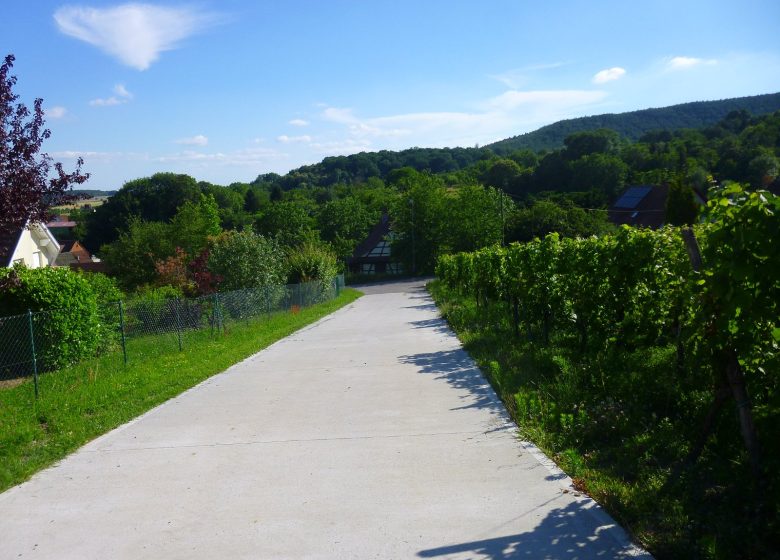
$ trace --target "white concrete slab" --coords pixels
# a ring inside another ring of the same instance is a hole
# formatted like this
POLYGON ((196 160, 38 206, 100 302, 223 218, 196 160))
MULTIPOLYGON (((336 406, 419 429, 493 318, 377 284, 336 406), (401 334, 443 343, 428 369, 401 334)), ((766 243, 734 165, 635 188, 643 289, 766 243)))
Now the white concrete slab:
POLYGON ((0 558, 72 559, 351 558, 445 558, 449 559, 650 557, 630 544, 622 530, 590 499, 564 491, 570 482, 563 474, 537 460, 538 451, 519 442, 500 402, 441 319, 419 281, 377 288, 360 300, 93 442, 33 479, 0 495, 0 558))

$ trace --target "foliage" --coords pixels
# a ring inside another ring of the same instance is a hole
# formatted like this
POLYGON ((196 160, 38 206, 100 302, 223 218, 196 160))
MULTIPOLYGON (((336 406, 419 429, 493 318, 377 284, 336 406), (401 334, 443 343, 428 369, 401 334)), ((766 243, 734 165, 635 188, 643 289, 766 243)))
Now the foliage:
POLYGON ((175 245, 171 235, 170 225, 162 222, 147 222, 137 217, 132 217, 127 230, 122 232, 117 240, 101 248, 102 257, 112 274, 116 276, 123 287, 129 289, 153 282, 156 276, 156 262, 161 259, 165 259, 174 254, 175 250, 175 245))
POLYGON ((780 523, 775 510, 780 500, 776 453, 759 454, 759 444, 780 439, 780 309, 780 268, 777 264, 780 197, 762 191, 752 192, 735 185, 711 193, 705 225, 696 227, 704 262, 701 272, 693 271, 681 229, 644 230, 625 227, 610 235, 583 239, 561 238, 554 234, 526 243, 440 257, 436 272, 447 290, 477 303, 477 310, 465 312, 461 303, 446 316, 456 328, 478 333, 483 360, 498 360, 496 380, 521 429, 574 470, 588 491, 619 515, 661 557, 701 557, 766 556, 780 523), (721 414, 730 394, 736 415, 721 414))
POLYGON ((326 247, 320 244, 305 243, 288 251, 286 264, 287 268, 287 283, 295 284, 318 281, 323 288, 329 287, 338 272, 336 255, 326 247))
POLYGON ((17 103, 18 95, 13 92, 17 79, 9 74, 15 59, 13 55, 7 55, 0 67, 0 209, 0 254, 5 254, 12 235, 22 229, 28 221, 46 222, 49 208, 68 199, 68 190, 75 184, 83 184, 90 175, 81 173, 82 159, 78 159, 75 171, 66 174, 60 162, 55 162, 45 153, 40 153, 43 142, 52 135, 44 126, 43 99, 35 99, 32 113, 23 103, 17 103))
POLYGON ((701 128, 713 125, 733 111, 746 110, 755 115, 761 115, 780 110, 780 93, 713 101, 687 103, 656 109, 648 109, 617 114, 608 114, 563 120, 543 127, 535 131, 500 141, 486 146, 499 155, 508 154, 515 150, 526 148, 536 151, 543 150, 556 149, 564 145, 564 138, 576 132, 603 129, 609 129, 630 140, 638 140, 646 133, 656 130, 675 130, 687 128, 701 128))
POLYGON ((208 256, 208 271, 222 279, 219 285, 220 290, 232 290, 285 284, 285 255, 277 241, 252 232, 248 230, 240 231, 225 232, 211 241, 208 256))
MULTIPOLYGON (((38 317, 40 335, 36 341, 36 349, 42 369, 52 369, 94 355, 103 342, 100 336, 105 334, 101 326, 98 298, 90 282, 84 275, 65 268, 43 268, 29 269, 20 265, 10 269, 0 269, 0 276, 3 280, 3 288, 0 292, 0 316, 17 315, 31 311, 47 311, 44 318, 38 317)), ((104 282, 96 281, 95 287, 104 282)))
POLYGON ((279 201, 268 206, 263 214, 259 216, 255 223, 256 232, 269 237, 274 235, 283 246, 294 246, 316 237, 315 230, 315 220, 312 216, 311 205, 298 203, 291 201, 279 201))
POLYGON ((337 256, 342 259, 351 256, 356 246, 363 241, 370 230, 378 221, 380 217, 379 212, 372 211, 356 197, 348 197, 327 202, 320 208, 317 217, 317 222, 322 239, 332 245, 337 256))
POLYGON ((189 201, 194 203, 200 200, 201 190, 194 178, 186 175, 170 173, 158 173, 150 177, 137 179, 128 182, 114 195, 90 214, 87 225, 87 233, 84 239, 85 245, 93 251, 118 239, 122 233, 130 229, 131 223, 139 221, 168 223, 183 204, 189 201))
POLYGON ((529 241, 536 237, 541 237, 554 232, 559 234, 563 237, 586 237, 609 232, 612 226, 608 222, 606 212, 588 212, 570 203, 563 205, 548 199, 534 202, 531 206, 517 210, 510 218, 507 237, 507 241, 529 241))
POLYGON ((693 189, 679 177, 672 180, 669 184, 669 190, 666 205, 666 222, 671 225, 690 225, 695 223, 698 212, 698 207, 695 201, 693 189))

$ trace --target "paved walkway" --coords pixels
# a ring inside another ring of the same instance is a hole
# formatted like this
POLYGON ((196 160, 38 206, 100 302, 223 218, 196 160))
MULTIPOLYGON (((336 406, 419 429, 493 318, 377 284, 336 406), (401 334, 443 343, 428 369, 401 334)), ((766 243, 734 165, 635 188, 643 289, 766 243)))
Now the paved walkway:
POLYGON ((644 554, 629 545, 622 530, 590 500, 565 490, 569 480, 539 461, 534 450, 518 442, 498 400, 442 320, 419 282, 368 289, 365 297, 95 441, 33 479, 0 495, 0 559, 90 559, 433 558, 464 559, 489 558, 610 558, 644 554))

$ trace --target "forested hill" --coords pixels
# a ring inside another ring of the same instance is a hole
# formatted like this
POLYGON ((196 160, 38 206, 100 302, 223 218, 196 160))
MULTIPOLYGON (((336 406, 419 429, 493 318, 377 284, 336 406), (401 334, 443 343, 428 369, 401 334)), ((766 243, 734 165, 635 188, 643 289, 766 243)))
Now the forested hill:
POLYGON ((670 131, 687 128, 700 128, 712 126, 733 111, 744 110, 756 117, 780 110, 780 93, 767 94, 713 101, 692 102, 660 108, 654 108, 615 114, 606 114, 563 120, 543 127, 535 131, 499 141, 485 146, 499 155, 506 155, 518 149, 529 149, 536 151, 563 148, 565 138, 575 132, 588 131, 604 128, 611 129, 628 139, 636 141, 645 133, 656 130, 666 130, 670 131))
POLYGON ((507 156, 523 148, 534 152, 563 148, 565 138, 573 133, 607 128, 634 142, 647 132, 662 130, 698 129, 715 125, 732 111, 744 111, 753 116, 760 116, 780 110, 780 93, 775 93, 715 101, 693 102, 661 108, 643 110, 618 114, 607 114, 560 121, 531 132, 478 148, 412 148, 400 151, 363 152, 347 156, 326 157, 319 163, 294 169, 284 176, 271 173, 258 176, 253 185, 278 185, 284 190, 305 187, 328 187, 333 185, 362 183, 372 178, 386 180, 392 171, 405 167, 436 173, 455 172, 472 166, 481 160, 487 160, 497 156, 507 156))

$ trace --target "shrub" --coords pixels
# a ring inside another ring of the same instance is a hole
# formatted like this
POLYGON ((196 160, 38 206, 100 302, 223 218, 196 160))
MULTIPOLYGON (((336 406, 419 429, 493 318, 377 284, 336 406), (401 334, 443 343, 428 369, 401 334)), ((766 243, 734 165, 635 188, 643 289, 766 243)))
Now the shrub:
POLYGON ((306 243, 289 250, 287 259, 288 275, 288 283, 295 284, 314 282, 319 283, 319 294, 324 293, 331 285, 338 273, 337 256, 326 246, 313 243, 306 243))
POLYGON ((208 270, 216 277, 221 278, 220 291, 227 291, 284 284, 284 254, 276 241, 249 231, 230 231, 222 234, 211 241, 208 257, 208 270))
POLYGON ((101 325, 97 296, 90 282, 84 275, 65 268, 44 268, 32 269, 18 266, 0 271, 1 286, 0 291, 0 316, 25 314, 28 310, 46 312, 34 315, 34 327, 36 351, 41 369, 52 369, 75 361, 88 355, 94 355, 103 344, 102 337, 105 333, 101 325))

